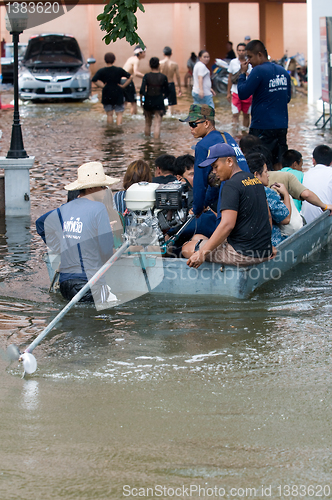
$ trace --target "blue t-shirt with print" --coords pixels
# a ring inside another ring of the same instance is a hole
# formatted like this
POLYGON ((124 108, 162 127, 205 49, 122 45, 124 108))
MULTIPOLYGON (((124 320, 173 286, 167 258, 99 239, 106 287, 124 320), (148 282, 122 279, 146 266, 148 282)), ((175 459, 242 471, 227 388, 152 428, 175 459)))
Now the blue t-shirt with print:
POLYGON ((253 96, 251 112, 252 119, 250 127, 254 129, 288 129, 288 114, 287 105, 291 98, 291 84, 290 77, 286 70, 281 66, 274 63, 266 62, 260 65, 255 66, 247 78, 243 72, 238 79, 238 95, 241 100, 246 99, 252 95, 253 96))
MULTIPOLYGON (((205 207, 209 206, 214 201, 218 200, 221 188, 217 187, 210 187, 208 184, 208 177, 213 167, 209 166, 204 168, 199 167, 199 164, 203 162, 207 157, 209 148, 213 145, 225 142, 223 135, 229 145, 231 145, 234 149, 239 167, 244 171, 249 172, 248 166, 244 156, 240 148, 235 140, 229 133, 225 132, 221 134, 218 130, 214 130, 209 133, 196 144, 195 149, 194 179, 193 188, 193 210, 195 215, 199 215, 205 207)), ((220 204, 220 199, 218 202, 218 209, 220 204)))

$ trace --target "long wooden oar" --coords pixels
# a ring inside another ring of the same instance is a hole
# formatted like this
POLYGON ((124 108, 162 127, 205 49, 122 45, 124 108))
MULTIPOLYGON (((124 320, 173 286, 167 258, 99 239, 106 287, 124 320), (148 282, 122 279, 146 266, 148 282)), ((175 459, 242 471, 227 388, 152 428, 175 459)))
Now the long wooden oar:
MULTIPOLYGON (((128 239, 116 252, 95 274, 84 286, 71 300, 62 310, 25 350, 19 357, 18 359, 22 361, 24 369, 26 373, 34 373, 37 367, 37 363, 34 357, 31 353, 35 348, 54 327, 65 315, 84 295, 105 273, 119 258, 128 248, 131 243, 128 239)), ((13 345, 7 348, 13 350, 13 345)))

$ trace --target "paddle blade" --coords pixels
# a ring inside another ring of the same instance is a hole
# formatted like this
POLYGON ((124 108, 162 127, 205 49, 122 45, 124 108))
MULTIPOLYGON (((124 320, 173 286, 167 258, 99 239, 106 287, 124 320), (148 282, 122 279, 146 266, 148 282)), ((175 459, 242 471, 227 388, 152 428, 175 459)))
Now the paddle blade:
POLYGON ((10 362, 17 361, 20 357, 21 354, 17 346, 13 344, 12 344, 7 347, 7 356, 10 362))
POLYGON ((34 356, 30 353, 25 352, 21 355, 20 360, 21 360, 23 364, 24 372, 28 374, 31 374, 35 372, 37 368, 37 362, 34 356))

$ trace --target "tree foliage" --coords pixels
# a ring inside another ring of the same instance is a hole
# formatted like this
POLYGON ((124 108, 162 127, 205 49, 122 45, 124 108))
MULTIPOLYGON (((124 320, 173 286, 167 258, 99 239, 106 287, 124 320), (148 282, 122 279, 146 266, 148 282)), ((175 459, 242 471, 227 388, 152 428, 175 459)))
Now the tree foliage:
POLYGON ((137 33, 137 19, 135 14, 138 8, 143 12, 145 12, 143 5, 141 4, 139 0, 110 0, 104 8, 104 12, 97 16, 97 20, 100 21, 100 27, 102 31, 106 31, 106 34, 103 39, 107 45, 119 39, 125 38, 131 45, 139 45, 143 48, 145 47, 143 42, 137 33))

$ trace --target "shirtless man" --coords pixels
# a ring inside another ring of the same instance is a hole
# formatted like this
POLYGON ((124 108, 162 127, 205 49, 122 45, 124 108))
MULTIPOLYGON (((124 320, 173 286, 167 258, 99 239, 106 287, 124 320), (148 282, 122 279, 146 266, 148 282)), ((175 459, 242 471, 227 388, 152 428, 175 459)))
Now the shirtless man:
MULTIPOLYGON (((143 78, 144 74, 138 71, 139 63, 141 59, 145 58, 146 54, 146 48, 142 49, 139 45, 134 48, 134 55, 127 59, 123 69, 131 75, 141 78, 143 78)), ((123 91, 125 99, 125 103, 130 101, 131 105, 131 115, 137 114, 136 90, 133 82, 131 82, 123 91)))
POLYGON ((177 103, 176 93, 174 80, 175 76, 177 81, 178 87, 178 95, 180 96, 182 95, 181 88, 181 84, 178 64, 171 60, 172 53, 172 49, 170 47, 166 46, 163 50, 165 57, 164 59, 160 61, 160 72, 166 75, 168 81, 169 93, 168 100, 169 106, 171 110, 171 114, 173 114, 174 107, 177 103))

